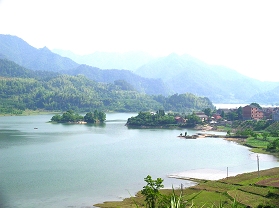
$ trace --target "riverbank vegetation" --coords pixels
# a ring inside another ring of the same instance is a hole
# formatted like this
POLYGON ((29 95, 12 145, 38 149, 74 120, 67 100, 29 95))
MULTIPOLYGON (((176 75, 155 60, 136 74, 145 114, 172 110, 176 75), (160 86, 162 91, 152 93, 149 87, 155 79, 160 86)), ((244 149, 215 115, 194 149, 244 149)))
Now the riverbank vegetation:
POLYGON ((246 121, 236 121, 232 122, 232 123, 229 130, 227 131, 227 135, 235 135, 241 137, 247 137, 247 139, 243 140, 237 140, 238 143, 251 147, 253 152, 264 153, 272 154, 276 156, 279 156, 279 122, 270 120, 258 120, 260 121, 252 120, 248 120, 246 121))
POLYGON ((232 177, 230 177, 215 181, 205 180, 196 180, 198 184, 189 188, 163 189, 163 180, 159 178, 153 180, 150 175, 144 179, 147 185, 133 197, 127 198, 122 201, 109 202, 93 205, 97 207, 108 208, 114 208, 119 207, 123 208, 134 207, 163 208, 167 207, 174 208, 203 207, 218 208, 244 208, 248 207, 259 208, 273 208, 278 207, 279 201, 279 167, 271 169, 242 174, 232 177))
POLYGON ((75 123, 79 122, 94 123, 103 123, 106 119, 106 114, 103 112, 95 110, 92 114, 92 112, 85 113, 87 114, 84 116, 82 116, 76 113, 72 110, 68 110, 61 115, 57 114, 55 115, 51 118, 51 122, 64 123, 75 123))

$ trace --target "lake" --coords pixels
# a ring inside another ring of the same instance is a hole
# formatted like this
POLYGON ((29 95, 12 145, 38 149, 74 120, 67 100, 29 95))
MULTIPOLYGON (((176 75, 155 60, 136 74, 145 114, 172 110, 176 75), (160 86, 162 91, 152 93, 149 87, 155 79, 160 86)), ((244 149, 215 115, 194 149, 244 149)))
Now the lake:
MULTIPOLYGON (((169 188, 173 185, 178 188, 182 182, 184 186, 194 185, 191 181, 167 178, 171 175, 200 174, 209 170, 212 177, 226 177, 226 171, 228 166, 229 175, 257 170, 257 155, 250 152, 248 148, 219 138, 185 139, 179 139, 178 135, 187 131, 189 135, 194 134, 198 131, 187 129, 128 129, 125 125, 127 118, 137 115, 130 113, 112 113, 107 115, 107 122, 103 125, 67 124, 53 124, 48 122, 53 115, 19 116, 8 116, 0 117, 0 207, 90 207, 94 204, 109 200, 120 200, 141 190, 145 184, 144 179, 148 174, 155 178, 159 177, 164 179, 164 185, 169 188)), ((279 166, 277 159, 272 156, 260 154, 260 170, 279 166)))

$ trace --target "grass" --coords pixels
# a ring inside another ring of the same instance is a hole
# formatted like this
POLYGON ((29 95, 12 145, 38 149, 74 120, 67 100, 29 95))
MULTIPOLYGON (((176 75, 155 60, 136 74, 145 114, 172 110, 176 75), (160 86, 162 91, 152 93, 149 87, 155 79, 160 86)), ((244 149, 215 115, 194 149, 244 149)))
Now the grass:
MULTIPOLYGON (((270 205, 270 207, 276 207, 279 203, 279 167, 260 171, 260 177, 258 177, 258 172, 245 173, 232 177, 230 177, 216 181, 209 181, 201 180, 198 185, 181 190, 179 189, 176 190, 162 189, 160 193, 171 196, 174 192, 178 197, 182 192, 181 199, 187 201, 186 206, 195 208, 200 207, 209 208, 230 208, 235 207, 240 208, 249 206, 252 207, 256 207, 261 204, 264 205, 270 205)), ((106 208, 129 207, 138 207, 140 208, 145 207, 144 199, 142 195, 138 193, 135 197, 131 197, 117 202, 107 202, 95 205, 94 206, 106 208)))
POLYGON ((239 190, 250 193, 258 195, 265 197, 268 197, 269 193, 270 195, 271 190, 268 188, 253 186, 242 186, 237 189, 239 190))
POLYGON ((252 138, 254 137, 251 137, 247 138, 247 139, 245 144, 252 147, 257 148, 262 148, 262 149, 267 147, 268 143, 269 145, 269 140, 258 139, 252 138))
POLYGON ((232 190, 228 191, 228 195, 235 199, 240 203, 248 207, 256 207, 261 204, 269 204, 271 200, 265 197, 264 197, 254 194, 240 190, 236 189, 238 190, 232 190))
POLYGON ((222 207, 231 207, 229 206, 233 203, 231 199, 230 199, 225 195, 224 194, 212 191, 200 191, 190 195, 186 195, 185 199, 187 200, 186 206, 189 207, 189 206, 196 207, 219 207, 222 203, 222 207))
POLYGON ((56 111, 52 111, 40 110, 26 110, 21 113, 23 114, 0 114, 0 116, 20 116, 35 115, 42 115, 49 114, 53 114, 62 113, 59 111, 60 112, 56 111))
POLYGON ((257 153, 269 154, 273 155, 277 157, 279 157, 279 152, 271 152, 267 151, 267 146, 268 144, 276 139, 278 139, 278 137, 268 137, 265 139, 262 138, 248 137, 244 142, 240 141, 241 140, 237 141, 239 144, 244 145, 250 147, 252 152, 257 153))

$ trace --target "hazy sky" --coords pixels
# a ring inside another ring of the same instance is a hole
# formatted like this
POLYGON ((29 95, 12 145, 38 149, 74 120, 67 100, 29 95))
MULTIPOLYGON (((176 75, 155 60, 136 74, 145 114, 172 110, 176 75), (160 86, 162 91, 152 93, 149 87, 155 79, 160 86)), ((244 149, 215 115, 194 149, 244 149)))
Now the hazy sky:
POLYGON ((144 51, 157 56, 167 55, 173 52, 180 54, 186 53, 211 64, 225 65, 246 75, 262 80, 279 81, 279 4, 277 0, 272 1, 242 0, 221 1, 209 0, 200 1, 196 0, 157 0, 21 0, 0 0, 0 34, 8 34, 15 35, 23 39, 36 48, 40 48, 46 46, 50 49, 61 49, 70 50, 78 54, 88 54, 97 51, 113 52, 144 51))

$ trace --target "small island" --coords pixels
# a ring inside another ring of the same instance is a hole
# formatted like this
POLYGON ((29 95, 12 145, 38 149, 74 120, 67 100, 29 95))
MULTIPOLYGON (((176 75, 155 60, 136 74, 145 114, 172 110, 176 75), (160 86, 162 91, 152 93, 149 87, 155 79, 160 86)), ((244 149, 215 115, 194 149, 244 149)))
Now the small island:
POLYGON ((85 113, 87 114, 84 116, 82 116, 76 113, 72 110, 68 110, 61 115, 58 114, 53 116, 51 119, 51 122, 64 123, 104 123, 104 122, 106 119, 106 114, 103 112, 95 110, 92 114, 92 112, 85 113))

